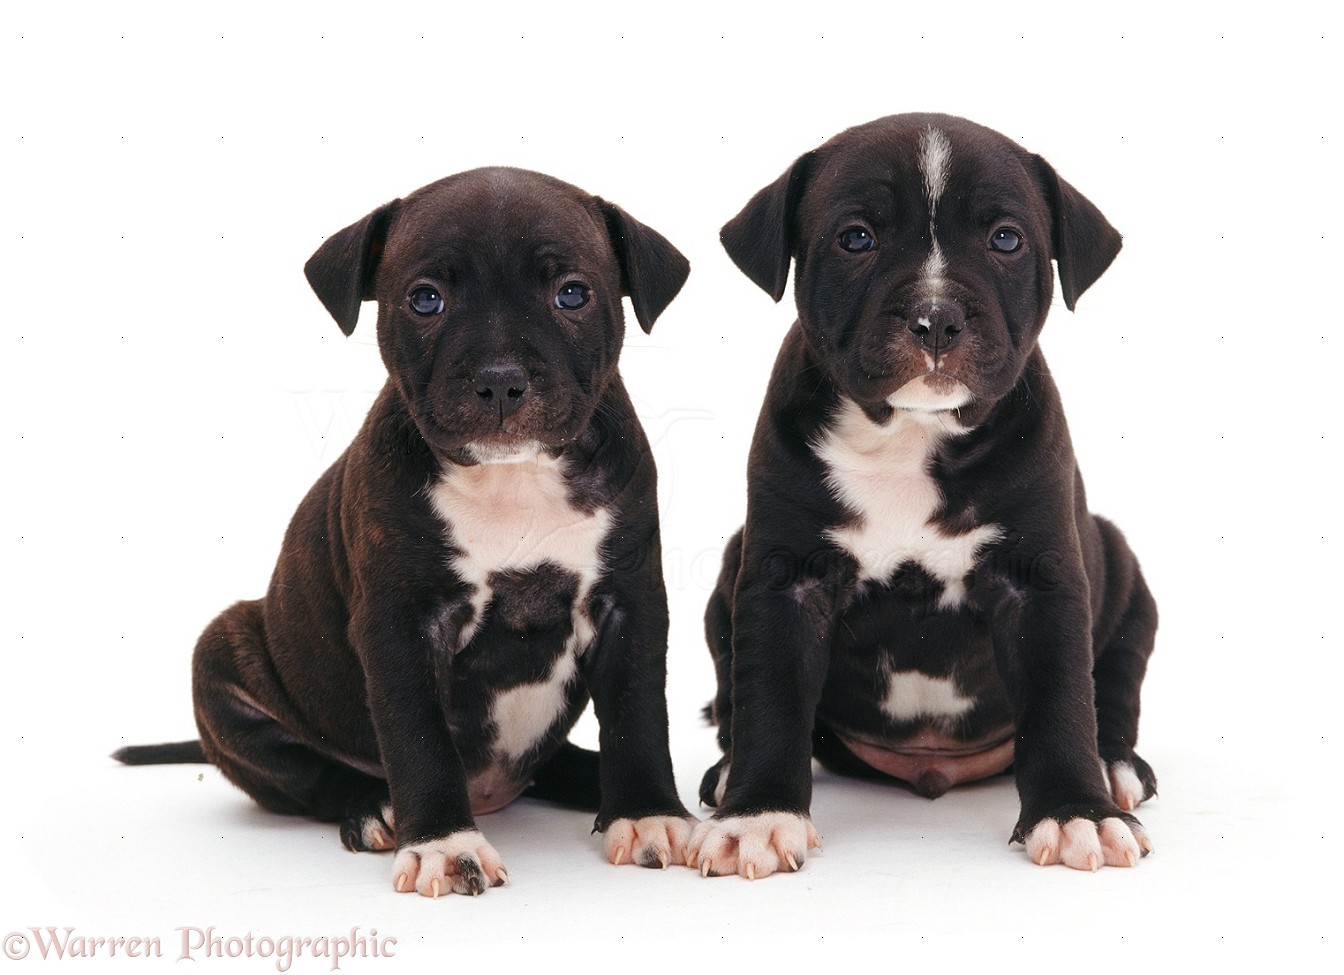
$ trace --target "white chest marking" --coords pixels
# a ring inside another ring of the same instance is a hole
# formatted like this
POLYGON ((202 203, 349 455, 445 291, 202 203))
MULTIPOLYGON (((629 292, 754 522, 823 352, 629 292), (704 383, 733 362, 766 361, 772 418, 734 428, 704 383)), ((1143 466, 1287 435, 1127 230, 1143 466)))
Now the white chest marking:
POLYGON ((445 524, 452 551, 451 564, 456 573, 475 588, 471 597, 475 614, 460 636, 458 650, 469 642, 491 599, 490 574, 501 571, 526 570, 548 563, 573 572, 579 580, 572 607, 572 635, 547 680, 511 688, 496 697, 492 709, 499 747, 513 758, 520 758, 560 716, 566 704, 566 689, 577 673, 576 657, 586 649, 596 634, 586 607, 591 589, 601 572, 601 547, 610 526, 610 513, 603 507, 586 513, 571 506, 560 461, 543 453, 523 461, 452 468, 428 489, 431 505, 445 524))
POLYGON ((429 496, 434 510, 445 523, 453 550, 451 565, 460 576, 476 588, 473 600, 477 610, 477 623, 490 595, 488 579, 493 572, 531 569, 547 562, 573 572, 580 578, 579 596, 585 596, 600 572, 600 548, 609 528, 610 514, 604 507, 585 512, 575 509, 569 502, 560 460, 541 454, 523 461, 452 468, 430 487, 429 496))
POLYGON ((890 672, 887 693, 879 706, 896 721, 932 720, 936 721, 960 718, 975 705, 975 700, 961 696, 957 687, 951 679, 932 677, 916 671, 890 672))
POLYGON ((944 500, 927 468, 934 450, 943 438, 967 432, 948 413, 898 410, 887 424, 880 426, 872 422, 854 402, 845 400, 824 437, 813 448, 828 469, 828 485, 834 494, 855 516, 851 523, 828 530, 828 537, 858 560, 860 580, 886 582, 903 563, 916 563, 943 584, 939 608, 955 608, 965 600, 965 576, 973 569, 978 549, 1003 535, 998 525, 983 525, 961 535, 949 535, 930 521, 944 500))
POLYGON ((950 143, 943 131, 929 125, 920 136, 918 162, 929 210, 929 233, 931 241, 930 252, 921 270, 921 276, 926 297, 934 301, 940 296, 947 263, 939 244, 936 232, 936 210, 947 184, 951 153, 950 143))

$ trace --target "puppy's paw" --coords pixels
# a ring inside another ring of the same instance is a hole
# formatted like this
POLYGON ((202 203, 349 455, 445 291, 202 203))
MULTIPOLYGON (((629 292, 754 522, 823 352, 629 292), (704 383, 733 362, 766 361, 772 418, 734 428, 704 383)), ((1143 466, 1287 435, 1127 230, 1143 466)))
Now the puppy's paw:
POLYGON ((726 783, 730 768, 726 755, 707 770, 702 778, 699 794, 700 801, 703 805, 716 808, 722 803, 726 788, 726 783))
POLYGON ((671 816, 651 816, 635 820, 626 818, 614 820, 606 829, 604 845, 607 859, 616 866, 630 861, 646 867, 658 867, 665 869, 670 863, 681 864, 686 863, 686 849, 692 830, 698 824, 696 819, 671 816))
POLYGON ((687 864, 699 869, 703 876, 721 876, 736 873, 751 881, 778 871, 794 872, 802 867, 809 849, 820 849, 820 842, 809 817, 803 814, 783 812, 768 812, 712 819, 699 823, 692 832, 687 852, 687 864))
POLYGON ((354 852, 369 851, 385 851, 394 849, 396 844, 391 803, 386 799, 366 810, 349 814, 342 822, 340 828, 341 841, 346 848, 354 852))
POLYGON ((393 864, 393 886, 399 892, 416 891, 424 896, 437 897, 443 893, 479 895, 489 887, 504 885, 508 879, 499 854, 478 830, 464 830, 447 836, 400 847, 393 864))
POLYGON ((1156 795, 1156 778, 1151 766, 1136 754, 1132 754, 1127 759, 1110 759, 1103 757, 1103 774, 1115 802, 1122 810, 1131 811, 1137 808, 1140 803, 1156 795))
POLYGON ((1115 816, 1094 820, 1085 816, 1077 816, 1061 821, 1055 818, 1042 818, 1023 838, 1027 854, 1034 863, 1042 866, 1061 863, 1076 869, 1094 871, 1102 865, 1129 867, 1136 865, 1141 857, 1152 851, 1153 847, 1142 826, 1132 817, 1122 818, 1115 816))

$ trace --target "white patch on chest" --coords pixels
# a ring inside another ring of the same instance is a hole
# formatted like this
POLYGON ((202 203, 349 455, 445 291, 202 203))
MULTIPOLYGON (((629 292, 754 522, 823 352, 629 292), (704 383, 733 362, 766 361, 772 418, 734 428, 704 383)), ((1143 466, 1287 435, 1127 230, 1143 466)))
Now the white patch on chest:
POLYGON ((975 700, 961 696, 955 683, 949 678, 932 677, 917 671, 890 672, 887 692, 880 704, 883 711, 897 721, 909 721, 922 720, 939 722, 959 718, 974 706, 975 700))
POLYGON ((827 483, 835 497, 855 516, 849 524, 827 530, 827 536, 859 562, 859 580, 885 582, 905 563, 916 563, 944 585, 939 608, 955 608, 965 600, 965 576, 973 569, 979 548, 1003 535, 998 525, 982 525, 960 535, 950 535, 930 521, 944 500, 928 470, 933 452, 944 437, 966 433, 950 414, 898 410, 886 425, 874 424, 853 401, 844 401, 827 432, 813 450, 828 468, 827 483))
POLYGON ((492 705, 492 718, 497 730, 497 747, 514 759, 522 757, 557 720, 566 706, 568 687, 577 674, 577 657, 591 644, 596 632, 587 610, 589 594, 602 569, 600 549, 610 527, 611 515, 604 507, 586 513, 570 505, 561 461, 544 454, 516 462, 452 468, 428 489, 432 507, 446 525, 453 571, 475 588, 470 598, 475 611, 472 621, 463 628, 457 649, 467 645, 481 621, 491 598, 490 575, 502 571, 523 571, 548 563, 573 572, 579 579, 572 606, 572 633, 547 680, 516 686, 499 694, 492 705))

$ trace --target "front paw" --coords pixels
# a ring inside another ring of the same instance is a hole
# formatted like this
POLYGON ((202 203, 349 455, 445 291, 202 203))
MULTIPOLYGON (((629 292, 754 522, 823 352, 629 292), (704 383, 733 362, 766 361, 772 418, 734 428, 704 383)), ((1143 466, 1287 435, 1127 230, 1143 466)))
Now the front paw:
POLYGON ((783 869, 792 872, 801 868, 809 849, 820 849, 820 842, 809 817, 804 814, 784 812, 766 812, 748 815, 732 815, 700 822, 692 833, 687 853, 687 864, 699 868, 702 876, 721 876, 736 873, 752 881, 783 869))
POLYGON ((1020 824, 1012 839, 1025 843, 1027 854, 1034 863, 1042 866, 1062 863, 1075 869, 1094 871, 1102 865, 1131 867, 1154 849, 1139 821, 1132 816, 1118 811, 1092 809, 1081 811, 1075 808, 1042 818, 1025 831, 1020 824))
POLYGON ((508 879, 499 854, 478 830, 463 830, 443 837, 406 845, 398 850, 393 866, 393 884, 398 893, 413 889, 422 895, 436 898, 443 892, 478 895, 489 887, 504 885, 508 879))
POLYGON ((671 863, 686 863, 686 849, 692 830, 698 823, 695 818, 671 816, 651 816, 638 819, 623 818, 612 821, 605 831, 605 851, 607 859, 614 865, 631 862, 647 867, 658 867, 665 869, 671 863))

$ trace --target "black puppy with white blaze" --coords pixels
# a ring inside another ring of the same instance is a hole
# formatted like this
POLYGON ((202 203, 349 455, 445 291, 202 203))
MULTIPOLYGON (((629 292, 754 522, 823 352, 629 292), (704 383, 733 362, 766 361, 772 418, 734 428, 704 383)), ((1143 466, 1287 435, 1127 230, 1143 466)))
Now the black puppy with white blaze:
POLYGON ((398 891, 478 893, 507 879, 500 857, 476 826, 475 815, 500 808, 525 791, 597 810, 609 860, 654 866, 683 861, 692 823, 674 788, 664 691, 667 623, 652 454, 617 370, 626 294, 646 331, 683 286, 689 265, 668 240, 611 204, 548 176, 496 167, 451 176, 379 208, 327 240, 305 266, 312 288, 346 334, 354 330, 362 300, 378 302, 378 344, 390 377, 351 446, 317 482, 294 514, 266 598, 237 603, 207 627, 194 652, 193 693, 201 742, 127 749, 116 756, 130 763, 208 759, 265 808, 341 822, 341 839, 353 850, 396 849, 392 879, 398 891), (599 756, 568 744, 567 735, 591 696, 600 725, 599 756))
POLYGON ((1151 846, 1131 810, 1155 792, 1155 776, 1135 751, 1140 690, 1157 623, 1156 609, 1129 548, 1115 526, 1089 513, 1060 401, 1037 342, 1053 292, 1053 257, 1069 309, 1119 253, 1121 238, 1099 211, 1041 159, 987 128, 947 115, 891 116, 848 130, 798 160, 723 228, 722 241, 735 264, 778 301, 793 260, 798 317, 778 356, 750 453, 747 523, 730 542, 705 624, 719 682, 711 709, 725 757, 705 774, 700 797, 718 811, 695 829, 689 851, 703 873, 756 876, 798 867, 817 838, 809 818, 812 757, 841 773, 900 780, 932 798, 958 782, 1015 771, 1022 811, 1013 834, 1037 864, 1133 865, 1151 846))

